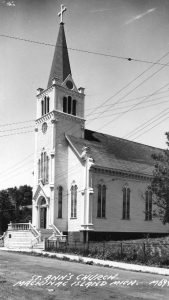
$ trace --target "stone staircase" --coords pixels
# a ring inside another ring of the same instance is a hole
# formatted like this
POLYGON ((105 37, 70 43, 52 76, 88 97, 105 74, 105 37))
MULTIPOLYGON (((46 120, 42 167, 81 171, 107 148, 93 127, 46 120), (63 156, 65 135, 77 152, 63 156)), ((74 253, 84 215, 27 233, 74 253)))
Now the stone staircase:
POLYGON ((51 229, 37 229, 38 233, 39 231, 41 241, 44 241, 46 239, 44 238, 49 238, 53 233, 53 229, 49 228, 51 229))
POLYGON ((34 249, 44 250, 45 246, 44 242, 45 244, 45 241, 40 241, 42 242, 39 242, 33 246, 33 250, 34 249))
POLYGON ((52 226, 48 229, 38 229, 34 228, 30 222, 28 223, 11 223, 8 225, 8 229, 5 234, 4 239, 4 246, 8 248, 29 248, 40 249, 44 249, 45 243, 45 239, 54 239, 61 240, 65 239, 65 236, 57 229, 55 225, 50 225, 52 226))
POLYGON ((34 236, 31 231, 27 230, 17 230, 15 231, 7 231, 7 233, 4 239, 4 246, 8 248, 31 248, 32 244, 32 240, 34 237, 34 236))

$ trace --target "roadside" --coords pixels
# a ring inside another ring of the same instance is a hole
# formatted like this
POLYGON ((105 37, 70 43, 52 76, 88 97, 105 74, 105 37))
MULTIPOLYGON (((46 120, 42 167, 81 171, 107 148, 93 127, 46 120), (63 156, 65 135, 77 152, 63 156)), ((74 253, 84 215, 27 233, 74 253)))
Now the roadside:
POLYGON ((49 252, 39 249, 11 249, 3 247, 1 248, 0 249, 1 251, 14 252, 32 255, 59 259, 68 261, 81 263, 84 264, 94 265, 112 268, 116 268, 124 270, 139 272, 169 276, 169 269, 156 267, 152 267, 140 265, 126 263, 113 261, 104 260, 86 257, 76 255, 57 253, 53 253, 49 252))

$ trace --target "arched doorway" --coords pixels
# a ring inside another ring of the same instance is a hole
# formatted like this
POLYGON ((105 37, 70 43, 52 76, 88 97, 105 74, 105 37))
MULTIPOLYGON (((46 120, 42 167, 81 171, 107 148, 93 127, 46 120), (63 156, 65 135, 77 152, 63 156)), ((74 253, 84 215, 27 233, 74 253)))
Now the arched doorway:
POLYGON ((47 206, 45 198, 42 198, 40 202, 39 208, 40 212, 40 228, 44 229, 46 228, 47 214, 47 206))

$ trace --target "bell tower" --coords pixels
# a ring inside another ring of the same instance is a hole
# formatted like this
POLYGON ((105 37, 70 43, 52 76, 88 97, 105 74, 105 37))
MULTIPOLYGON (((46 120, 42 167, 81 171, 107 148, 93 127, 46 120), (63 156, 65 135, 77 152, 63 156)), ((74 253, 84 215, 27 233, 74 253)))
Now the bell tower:
POLYGON ((41 228, 41 224, 45 224, 46 229, 53 224, 62 231, 66 232, 68 224, 68 209, 67 198, 68 188, 67 184, 68 180, 68 147, 65 135, 71 135, 82 138, 84 137, 84 127, 85 123, 84 116, 84 87, 77 88, 72 76, 63 21, 63 14, 67 9, 61 4, 61 11, 57 14, 61 17, 58 35, 48 82, 46 89, 37 88, 37 108, 35 126, 35 147, 34 170, 34 186, 33 209, 33 225, 37 228, 41 228), (62 212, 61 210, 58 199, 60 190, 62 193, 62 212), (43 211, 43 218, 41 213, 42 202, 45 209, 43 211), (42 219, 46 218, 44 223, 42 219), (44 211, 47 214, 44 216, 44 211))

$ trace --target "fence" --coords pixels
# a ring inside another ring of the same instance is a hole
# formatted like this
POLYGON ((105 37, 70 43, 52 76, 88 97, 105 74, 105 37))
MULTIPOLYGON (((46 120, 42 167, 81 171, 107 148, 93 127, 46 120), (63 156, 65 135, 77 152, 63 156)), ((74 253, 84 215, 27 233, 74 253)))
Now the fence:
POLYGON ((124 259, 130 261, 134 260, 143 261, 156 259, 160 259, 166 257, 167 260, 169 256, 169 244, 165 243, 157 242, 159 243, 137 242, 89 242, 85 243, 76 242, 66 243, 62 243, 58 241, 54 241, 46 240, 45 243, 45 250, 48 251, 66 253, 72 253, 81 255, 86 256, 94 257, 111 260, 118 259, 124 259))

